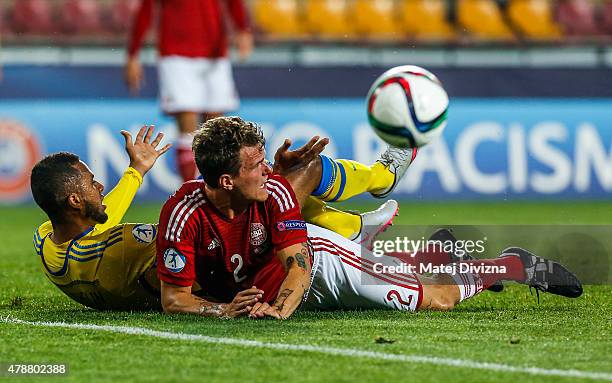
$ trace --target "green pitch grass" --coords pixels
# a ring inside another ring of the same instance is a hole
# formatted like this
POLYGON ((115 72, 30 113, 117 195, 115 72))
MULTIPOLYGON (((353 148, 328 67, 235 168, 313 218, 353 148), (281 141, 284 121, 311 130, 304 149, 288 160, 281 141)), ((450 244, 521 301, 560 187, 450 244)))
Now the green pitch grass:
MULTIPOLYGON (((45 278, 40 269, 40 262, 32 250, 32 232, 45 217, 33 207, 0 208, 0 238, 0 363, 69 363, 68 377, 39 377, 13 378, 14 381, 89 382, 115 381, 172 382, 278 382, 299 381, 322 382, 558 382, 595 381, 591 379, 566 378, 434 364, 376 360, 365 357, 333 356, 315 352, 275 350, 75 329, 36 327, 2 321, 6 317, 24 320, 140 327, 162 331, 279 343, 363 350, 389 354, 433 356, 522 367, 586 371, 612 374, 612 289, 608 286, 586 286, 584 296, 574 300, 543 294, 539 304, 525 286, 511 285, 502 294, 484 293, 446 313, 375 311, 314 313, 297 312, 289 321, 219 320, 177 315, 169 316, 157 313, 95 312, 70 301, 45 278)), ((402 203, 398 223, 406 224, 612 224, 612 203, 568 203, 524 204, 515 203, 459 204, 402 203)), ((156 222, 159 205, 133 206, 125 220, 133 222, 156 222)), ((359 202, 348 206, 368 210, 374 204, 359 202)))

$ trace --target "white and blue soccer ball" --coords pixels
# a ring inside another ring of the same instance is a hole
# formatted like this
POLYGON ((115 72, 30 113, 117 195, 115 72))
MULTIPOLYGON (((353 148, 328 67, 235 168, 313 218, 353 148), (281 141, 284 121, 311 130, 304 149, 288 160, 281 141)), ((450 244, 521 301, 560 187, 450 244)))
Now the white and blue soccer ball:
POLYGON ((442 84, 434 74, 418 66, 406 65, 390 69, 378 77, 370 89, 367 98, 367 108, 369 122, 378 136, 392 146, 403 148, 409 147, 413 148, 425 145, 441 135, 447 123, 449 100, 448 96, 442 84))

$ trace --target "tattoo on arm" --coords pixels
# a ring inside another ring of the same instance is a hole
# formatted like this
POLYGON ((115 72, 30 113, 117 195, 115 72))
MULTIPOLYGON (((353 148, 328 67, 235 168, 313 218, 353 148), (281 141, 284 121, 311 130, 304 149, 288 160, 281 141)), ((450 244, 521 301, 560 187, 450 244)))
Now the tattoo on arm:
POLYGON ((299 254, 296 254, 296 258, 298 266, 303 269, 307 269, 306 264, 306 262, 302 254, 301 253, 297 253, 299 254))
POLYGON ((299 255, 296 255, 297 260, 300 267, 306 270, 310 268, 309 262, 310 264, 310 255, 309 248, 307 244, 308 243, 302 243, 302 248, 299 255))
POLYGON ((285 300, 292 294, 294 290, 289 289, 285 289, 281 292, 280 292, 274 304, 274 306, 278 311, 282 311, 284 304, 285 300))
POLYGON ((297 260, 297 266, 307 272, 310 266, 307 266, 307 261, 309 258, 309 253, 307 245, 304 243, 300 252, 295 254, 295 256, 289 256, 286 261, 286 267, 288 271, 297 260))
POLYGON ((289 270, 293 264, 295 260, 293 256, 289 256, 286 261, 286 269, 289 270))
POLYGON ((211 304, 207 302, 202 302, 199 311, 199 315, 204 316, 221 316, 223 313, 223 306, 220 304, 211 304))

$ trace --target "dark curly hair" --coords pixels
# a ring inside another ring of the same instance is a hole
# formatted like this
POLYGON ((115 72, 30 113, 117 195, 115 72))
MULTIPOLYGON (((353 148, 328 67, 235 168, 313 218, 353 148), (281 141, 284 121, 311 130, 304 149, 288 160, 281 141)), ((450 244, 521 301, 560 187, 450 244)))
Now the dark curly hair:
POLYGON ((61 222, 64 216, 67 199, 71 192, 80 186, 81 178, 81 173, 76 167, 80 160, 78 156, 74 154, 66 152, 59 152, 47 156, 38 162, 33 168, 31 174, 31 189, 34 200, 38 205, 47 215, 52 222, 61 222))
POLYGON ((208 120, 202 124, 195 134, 193 142, 193 149, 197 166, 207 185, 215 188, 219 187, 219 179, 222 174, 238 175, 241 166, 240 159, 240 151, 242 147, 265 147, 265 140, 261 128, 254 123, 245 121, 239 117, 234 116, 230 117, 220 117, 208 120))

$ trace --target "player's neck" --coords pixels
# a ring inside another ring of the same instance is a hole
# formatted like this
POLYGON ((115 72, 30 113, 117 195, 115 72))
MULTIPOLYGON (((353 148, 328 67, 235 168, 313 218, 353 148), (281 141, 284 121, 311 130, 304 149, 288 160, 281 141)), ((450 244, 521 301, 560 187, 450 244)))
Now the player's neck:
POLYGON ((92 227, 89 221, 85 222, 81 220, 76 221, 59 223, 55 222, 52 222, 53 229, 53 233, 50 235, 50 239, 56 244, 62 244, 71 240, 92 227))
POLYGON ((247 209, 250 204, 250 202, 235 196, 227 191, 222 189, 216 189, 206 186, 205 191, 207 198, 216 209, 228 219, 233 219, 243 213, 247 209))

